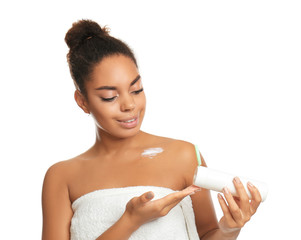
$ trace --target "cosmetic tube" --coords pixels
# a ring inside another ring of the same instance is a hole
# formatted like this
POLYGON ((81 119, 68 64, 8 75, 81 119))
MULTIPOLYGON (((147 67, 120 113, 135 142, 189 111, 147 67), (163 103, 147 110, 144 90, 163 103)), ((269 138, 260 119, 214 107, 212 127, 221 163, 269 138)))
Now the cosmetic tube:
MULTIPOLYGON (((201 166, 198 166, 195 172, 193 184, 202 188, 203 188, 219 192, 222 192, 223 188, 226 187, 228 188, 233 196, 238 196, 235 187, 233 183, 233 179, 238 175, 235 175, 220 171, 201 166)), ((247 187, 247 183, 249 182, 255 186, 259 191, 261 195, 262 201, 262 203, 266 199, 268 192, 268 187, 266 183, 251 179, 243 177, 238 176, 245 188, 250 200, 252 198, 250 193, 247 187)))

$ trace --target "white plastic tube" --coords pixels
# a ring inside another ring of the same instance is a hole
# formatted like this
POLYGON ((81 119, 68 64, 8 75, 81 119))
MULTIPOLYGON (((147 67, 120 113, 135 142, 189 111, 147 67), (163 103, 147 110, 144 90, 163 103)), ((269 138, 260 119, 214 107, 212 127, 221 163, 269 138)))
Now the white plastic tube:
MULTIPOLYGON (((231 174, 201 166, 198 166, 195 173, 194 178, 194 185, 207 189, 219 192, 222 192, 223 188, 226 187, 230 190, 231 194, 235 196, 238 196, 235 188, 233 182, 234 177, 236 177, 236 175, 231 174)), ((266 199, 268 192, 268 185, 263 182, 243 177, 238 176, 243 184, 250 199, 251 199, 251 195, 247 187, 247 183, 249 182, 253 184, 259 191, 261 195, 262 201, 262 202, 266 199)))

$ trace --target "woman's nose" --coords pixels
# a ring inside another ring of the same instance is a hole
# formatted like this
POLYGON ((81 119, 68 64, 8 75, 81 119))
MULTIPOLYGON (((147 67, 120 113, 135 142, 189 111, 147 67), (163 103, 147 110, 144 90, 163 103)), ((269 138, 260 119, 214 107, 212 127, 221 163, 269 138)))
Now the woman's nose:
POLYGON ((136 106, 134 100, 132 96, 128 95, 129 96, 125 96, 122 98, 121 105, 121 111, 132 111, 135 107, 136 106))

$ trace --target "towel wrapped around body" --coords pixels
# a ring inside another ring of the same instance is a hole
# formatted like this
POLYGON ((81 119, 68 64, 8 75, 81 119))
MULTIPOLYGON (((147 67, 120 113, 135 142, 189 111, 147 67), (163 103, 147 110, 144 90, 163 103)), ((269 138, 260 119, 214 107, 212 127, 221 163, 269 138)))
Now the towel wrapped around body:
MULTIPOLYGON (((70 233, 71 235, 71 240, 94 240, 98 237, 116 222, 121 217, 124 212, 127 202, 134 197, 139 196, 148 191, 153 191, 155 195, 154 200, 165 196, 175 191, 168 188, 152 186, 131 186, 133 187, 116 188, 97 190, 86 194, 78 198, 72 203, 72 207, 74 214, 71 221, 70 233)), ((129 240, 194 240, 199 239, 196 228, 195 219, 190 196, 187 196, 165 216, 150 222, 143 225, 132 234, 129 240)))

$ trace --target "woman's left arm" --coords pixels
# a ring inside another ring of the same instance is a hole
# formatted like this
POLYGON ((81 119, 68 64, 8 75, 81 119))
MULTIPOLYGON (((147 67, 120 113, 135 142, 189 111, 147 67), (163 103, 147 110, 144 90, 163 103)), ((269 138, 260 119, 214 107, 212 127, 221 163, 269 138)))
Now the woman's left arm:
MULTIPOLYGON (((248 222, 259 206, 261 201, 261 197, 259 192, 256 187, 251 184, 248 184, 248 188, 252 196, 251 202, 243 185, 237 177, 233 181, 239 197, 233 197, 231 193, 225 188, 223 192, 224 197, 220 194, 218 194, 218 199, 223 212, 223 216, 218 223, 209 189, 203 189, 191 196, 197 229, 200 239, 205 240, 235 240, 239 234, 242 227, 248 222)), ((186 179, 187 185, 192 184, 194 172, 197 166, 197 161, 193 144, 189 146, 186 145, 186 149, 184 150, 186 153, 185 159, 191 162, 186 165, 186 179)), ((202 155, 201 157, 202 166, 207 167, 202 155)))
POLYGON ((226 187, 223 191, 224 197, 220 194, 218 194, 218 199, 224 215, 219 222, 219 228, 204 235, 201 239, 208 240, 220 240, 225 239, 229 240, 236 239, 239 234, 241 229, 251 218, 255 213, 257 209, 261 202, 261 197, 259 192, 257 188, 250 183, 248 183, 248 188, 250 192, 252 197, 251 201, 250 201, 245 189, 239 178, 236 177, 233 181, 235 187, 239 197, 233 197, 226 187))

